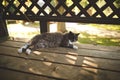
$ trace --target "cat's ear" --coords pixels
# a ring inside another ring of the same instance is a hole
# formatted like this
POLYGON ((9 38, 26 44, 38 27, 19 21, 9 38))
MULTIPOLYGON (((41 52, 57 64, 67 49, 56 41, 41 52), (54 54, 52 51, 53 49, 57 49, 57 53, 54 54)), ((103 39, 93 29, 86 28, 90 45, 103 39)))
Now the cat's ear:
POLYGON ((80 33, 75 34, 78 36, 80 33))
POLYGON ((70 31, 69 30, 69 34, 72 34, 74 32, 70 31))

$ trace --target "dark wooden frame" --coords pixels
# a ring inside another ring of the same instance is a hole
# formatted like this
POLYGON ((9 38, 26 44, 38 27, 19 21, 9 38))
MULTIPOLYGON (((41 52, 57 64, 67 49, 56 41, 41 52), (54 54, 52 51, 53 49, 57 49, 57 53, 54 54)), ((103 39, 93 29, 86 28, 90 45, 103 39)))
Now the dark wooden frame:
POLYGON ((40 6, 38 3, 39 0, 29 0, 31 4, 29 5, 31 6, 26 5, 26 1, 28 0, 17 0, 19 4, 19 5, 15 6, 17 5, 13 2, 16 0, 6 0, 7 4, 8 5, 4 5, 3 2, 5 0, 2 0, 0 3, 0 7, 2 12, 4 15, 4 19, 7 20, 21 20, 36 21, 40 21, 41 30, 42 34, 43 32, 47 32, 47 22, 51 21, 66 22, 75 22, 88 23, 111 24, 120 24, 120 7, 116 7, 115 4, 114 6, 115 0, 104 0, 106 4, 101 7, 99 7, 96 3, 99 1, 97 0, 86 0, 90 3, 84 7, 80 4, 81 0, 71 0, 73 3, 69 6, 66 5, 66 0, 56 0, 58 5, 54 6, 50 2, 55 0, 43 0, 44 4, 45 5, 40 6), (107 16, 104 12, 108 7, 113 11, 108 15, 107 16), (92 15, 88 13, 88 11, 91 7, 95 9, 93 10, 97 11, 93 14, 92 15), (62 14, 57 10, 62 6, 64 8, 64 12, 62 14), (81 11, 77 14, 74 14, 76 13, 72 10, 76 7, 81 11), (51 11, 48 13, 44 10, 48 7, 51 11), (38 11, 33 11, 34 6, 38 11), (21 10, 22 6, 25 10, 24 12, 21 10), (96 17, 99 15, 100 15, 100 17, 96 17), (113 17, 116 16, 117 16, 117 18, 113 17), (13 11, 11 10, 12 8, 13 10, 13 11), (84 17, 82 16, 83 14, 84 16, 84 17), (42 14, 44 15, 41 15, 42 14))

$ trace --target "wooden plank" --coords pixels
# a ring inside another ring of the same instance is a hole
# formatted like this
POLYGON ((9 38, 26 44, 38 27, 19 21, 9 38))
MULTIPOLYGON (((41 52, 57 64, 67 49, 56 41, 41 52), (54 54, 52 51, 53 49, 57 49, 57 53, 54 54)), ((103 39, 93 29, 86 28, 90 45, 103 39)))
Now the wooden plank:
POLYGON ((85 66, 95 68, 109 70, 107 71, 111 70, 112 72, 112 70, 117 72, 117 70, 120 71, 119 68, 120 64, 120 60, 116 60, 104 59, 95 58, 87 57, 80 56, 67 54, 62 55, 64 54, 59 54, 47 52, 36 52, 40 54, 38 55, 36 55, 32 54, 28 56, 24 55, 26 54, 21 55, 23 54, 19 55, 16 50, 15 52, 14 50, 16 49, 11 48, 7 48, 7 50, 3 50, 6 48, 1 48, 0 46, 1 51, 0 55, 6 54, 9 55, 9 54, 11 55, 23 57, 23 59, 33 60, 45 62, 47 64, 52 63, 65 65, 77 67, 83 67, 83 66, 87 67, 85 66), (102 66, 99 67, 99 68, 96 66, 91 66, 91 64, 95 65, 93 64, 97 65, 98 64, 102 66), (91 61, 89 60, 94 60, 92 61, 91 61), (95 63, 93 62, 93 61, 95 61, 95 63), (103 65, 100 64, 105 64, 103 65), (105 62, 107 63, 104 63, 105 62))
MULTIPOLYGON (((42 52, 40 51, 36 51, 33 53, 36 53, 37 52, 38 56, 34 55, 34 57, 33 54, 31 54, 32 56, 37 59, 38 58, 39 59, 40 58, 44 58, 48 60, 53 61, 61 62, 68 63, 69 59, 67 62, 66 59, 67 57, 71 57, 76 59, 80 58, 80 59, 84 57, 85 58, 86 57, 95 59, 93 58, 95 58, 96 61, 96 58, 97 57, 90 57, 86 55, 87 56, 83 55, 85 56, 80 56, 78 55, 79 53, 70 52, 70 54, 66 54, 68 53, 66 49, 64 51, 66 50, 66 53, 63 53, 59 54, 60 51, 64 49, 65 48, 55 48, 57 49, 52 48, 52 51, 55 50, 55 52, 52 52, 50 51, 51 49, 48 49, 49 52, 44 51, 46 52, 43 51, 42 52)), ((16 53, 17 55, 17 49, 15 49, 11 47, 7 48, 9 50, 5 50, 6 47, 1 46, 3 47, 1 47, 1 52, 5 53, 3 52, 8 53, 8 52, 11 53, 16 53)), ((93 52, 94 53, 97 55, 99 55, 95 53, 98 53, 101 55, 110 57, 109 56, 108 52, 106 53, 107 52, 102 53, 104 52, 101 53, 101 51, 96 51, 98 52, 94 51, 93 52)), ((106 59, 106 58, 97 58, 98 59, 102 60, 101 59, 107 60, 106 59)), ((115 61, 118 59, 109 59, 108 57, 109 62, 111 60, 115 60, 115 61)), ((84 52, 82 51, 80 52, 84 53, 86 50, 84 52)), ((68 50, 70 51, 69 48, 68 50)), ((92 55, 92 51, 91 53, 92 55)), ((74 61, 73 62, 74 64, 74 61)))
MULTIPOLYGON (((88 57, 86 56, 91 57, 102 58, 105 59, 103 58, 114 59, 118 60, 117 59, 119 60, 120 59, 120 55, 119 57, 120 54, 118 54, 120 52, 120 48, 118 47, 111 47, 101 46, 87 45, 83 44, 85 45, 81 44, 75 44, 79 46, 79 49, 77 50, 65 48, 57 48, 53 49, 55 48, 40 49, 38 50, 41 52, 48 52, 60 54, 68 54, 80 56, 86 57, 84 56, 88 57), (60 52, 63 51, 65 52, 60 52), (116 56, 117 55, 119 56, 116 56)), ((12 41, 6 41, 2 43, 0 43, 0 45, 5 45, 6 46, 18 48, 25 44, 24 42, 20 42, 16 41, 18 42, 12 41)))
MULTIPOLYGON (((0 73, 1 71, 0 75, 0 79, 3 80, 11 80, 9 79, 16 80, 55 80, 57 79, 52 79, 48 77, 35 75, 33 74, 21 72, 17 71, 19 72, 15 71, 14 72, 14 68, 13 70, 9 69, 11 70, 3 69, 0 68, 0 73)), ((60 80, 59 78, 58 80, 60 80)), ((61 78, 61 80, 62 80, 62 79, 61 78)))
POLYGON ((79 71, 78 75, 77 73, 76 76, 75 76, 70 80, 119 80, 120 79, 119 75, 120 77, 120 74, 119 73, 115 73, 110 71, 98 70, 96 72, 96 69, 92 69, 88 68, 90 69, 86 68, 81 68, 83 69, 77 71, 79 71))
MULTIPOLYGON (((22 59, 13 57, 0 56, 0 68, 1 66, 7 68, 8 67, 10 69, 17 70, 19 72, 26 73, 30 74, 31 73, 35 74, 32 76, 36 75, 40 76, 43 77, 41 76, 48 78, 54 79, 58 79, 59 80, 60 78, 53 75, 49 75, 51 72, 52 71, 50 66, 46 65, 41 62, 36 61, 38 62, 36 62, 29 60, 22 59)), ((4 72, 7 74, 9 73, 4 72)), ((62 80, 62 78, 60 79, 62 80)))
MULTIPOLYGON (((111 52, 115 52, 120 51, 120 47, 114 46, 106 46, 98 45, 84 44, 76 43, 77 47, 78 45, 80 49, 93 50, 100 51, 111 52), (114 49, 113 50, 113 48, 114 48, 114 49)), ((1 43, 0 42, 0 46, 1 44, 4 45, 8 45, 16 47, 20 47, 26 43, 26 42, 30 40, 31 39, 19 38, 14 38, 14 40, 8 40, 1 43), (12 45, 15 44, 17 45, 12 45)), ((71 48, 71 50, 72 50, 72 49, 71 48)), ((75 51, 75 50, 74 49, 74 51, 75 51)))
MULTIPOLYGON (((77 51, 71 49, 61 48, 52 49, 48 49, 49 52, 44 52, 45 48, 42 52, 38 51, 39 54, 38 55, 30 54, 32 55, 27 55, 23 54, 19 55, 17 53, 17 48, 23 44, 25 43, 23 43, 10 41, 6 41, 6 42, 0 44, 0 45, 4 45, 7 44, 7 45, 5 46, 1 46, 0 47, 0 65, 4 67, 8 67, 14 69, 21 70, 29 72, 38 73, 42 73, 42 75, 52 76, 53 77, 62 78, 70 80, 76 80, 81 79, 86 80, 87 78, 91 78, 92 80, 96 78, 99 79, 106 80, 110 78, 111 80, 115 80, 111 77, 115 77, 116 80, 119 79, 119 71, 120 61, 114 60, 104 59, 94 58, 82 56, 78 56, 77 54, 82 54, 87 49, 83 49, 84 51, 79 50, 77 51), (65 52, 61 54, 57 54, 57 52, 59 52, 64 49, 65 52), (2 53, 12 55, 14 56, 5 56, 1 55, 2 53), (107 75, 110 74, 110 76, 108 77, 104 76, 107 75), (53 51, 54 49, 56 53, 52 52, 54 53, 50 52, 53 51), (64 54, 67 53, 70 52, 72 53, 68 54, 64 54), (88 67, 83 67, 83 66, 87 66, 88 67), (73 55, 69 55, 71 54, 75 54, 73 55), (8 45, 8 46, 9 47, 5 47, 7 46, 8 45), (18 45, 17 46, 17 47, 14 46, 18 45), (72 50, 74 52, 71 52, 72 50), (102 77, 101 75, 102 73, 102 77), (93 68, 94 67, 96 68, 93 68)), ((99 56, 100 55, 107 54, 105 55, 109 57, 109 54, 102 51, 97 51, 98 54, 99 52, 99 56)), ((96 50, 92 50, 90 51, 94 51, 90 53, 90 54, 94 55, 91 53, 98 55, 96 52, 96 50)), ((88 52, 90 52, 89 49, 88 52)))
MULTIPOLYGON (((63 78, 74 79, 76 75, 78 78, 79 76, 77 75, 84 74, 84 72, 85 72, 90 75, 91 75, 91 72, 93 77, 96 76, 95 74, 97 70, 98 72, 101 71, 102 73, 104 72, 98 69, 84 68, 85 67, 81 68, 82 67, 69 66, 60 64, 56 64, 48 62, 43 62, 35 61, 27 59, 22 59, 10 57, 3 57, 3 55, 0 59, 1 59, 0 61, 3 63, 0 63, 6 65, 4 66, 9 66, 11 68, 15 68, 16 70, 16 66, 18 70, 19 68, 21 69, 19 70, 23 69, 21 70, 24 70, 24 68, 28 70, 26 67, 30 67, 28 68, 32 67, 36 72, 41 72, 45 74, 48 74, 50 76, 51 73, 56 77, 63 77, 61 78, 65 77, 63 78), (23 68, 21 68, 19 67, 23 66, 21 67, 23 68), (51 72, 52 70, 54 72, 51 72), (94 72, 94 76, 93 74, 94 72), (8 60, 5 60, 6 59, 8 60), (6 62, 7 61, 9 62, 6 62), (72 74, 69 74, 70 73, 72 74)), ((75 61, 72 61, 68 60, 68 59, 71 59, 69 58, 67 59, 65 59, 73 64, 75 63, 79 63, 77 64, 81 63, 85 64, 86 61, 81 60, 81 58, 76 58, 79 60, 75 61)), ((111 73, 113 75, 114 73, 114 72, 109 71, 105 74, 111 73)), ((56 58, 55 61, 59 60, 59 58, 58 58, 56 58)), ((101 64, 96 63, 96 65, 98 64, 100 67, 100 65, 101 64)), ((36 56, 40 59, 40 56, 36 56)), ((88 61, 88 58, 85 58, 85 60, 87 59, 88 61)), ((110 62, 112 63, 113 62, 114 64, 114 61, 110 62)), ((112 65, 115 66, 119 66, 117 65, 112 65)), ((118 76, 117 75, 115 72, 116 75, 113 76, 118 76)), ((46 57, 50 57, 49 55, 46 57)), ((110 66, 109 64, 106 65, 110 66)), ((62 59, 64 58, 60 58, 61 59, 62 59)), ((104 71, 106 72, 105 69, 104 71)), ((31 57, 33 57, 32 55, 31 57)), ((67 56, 69 57, 71 56, 67 56)), ((92 60, 91 62, 93 62, 92 60)), ((32 70, 31 68, 30 70, 32 70)), ((83 77, 82 75, 81 77, 83 77)), ((94 63, 95 65, 95 62, 94 63)))
MULTIPOLYGON (((31 66, 32 68, 33 64, 35 68, 34 69, 41 72, 46 75, 51 76, 57 77, 66 78, 66 76, 60 76, 56 73, 53 71, 57 69, 55 68, 60 64, 55 64, 51 62, 41 62, 29 60, 22 59, 22 62, 21 59, 16 60, 18 59, 12 57, 12 58, 7 56, 6 58, 5 57, 0 58, 1 59, 0 61, 3 61, 1 60, 5 61, 7 61, 5 59, 7 59, 8 62, 9 60, 8 64, 9 63, 11 64, 9 65, 6 65, 12 68, 14 67, 12 67, 14 65, 15 70, 16 68, 19 69, 19 66, 15 67, 17 66, 15 66, 18 62, 20 66, 21 64, 22 66, 23 62, 27 62, 25 61, 30 62, 28 61, 32 62, 28 64, 30 64, 29 68, 31 66), (11 65, 13 65, 11 67, 10 65, 11 65), (39 68, 40 66, 40 70, 39 68)), ((7 47, 8 48, 1 46, 3 47, 0 47, 1 54, 3 51, 5 55, 6 54, 17 55, 18 56, 17 52, 15 51, 16 49, 15 48, 7 47)), ((56 55, 48 54, 43 54, 45 53, 41 54, 40 56, 34 57, 37 55, 33 56, 29 56, 29 57, 34 58, 39 58, 37 59, 43 58, 43 57, 52 61, 56 60, 54 61, 58 60, 55 58, 58 58, 54 56, 56 55)), ((66 66, 66 69, 68 65, 63 65, 66 66)), ((23 55, 21 56, 26 56, 27 55, 23 55)), ((61 55, 57 55, 55 56, 59 56, 61 55)), ((4 63, 0 63, 3 64, 4 64, 4 63)), ((22 55, 18 55, 20 56, 22 55)), ((7 62, 4 62, 6 63, 7 63, 7 62)), ((67 77, 69 77, 68 75, 67 77)))
MULTIPOLYGON (((120 74, 118 73, 113 72, 109 71, 98 70, 94 69, 86 68, 77 68, 69 66, 67 66, 59 65, 56 70, 49 74, 51 74, 57 76, 61 76, 59 77, 64 76, 66 77, 67 75, 68 79, 69 80, 77 80, 82 78, 83 80, 87 80, 89 78, 93 78, 90 80, 94 80, 96 76, 97 79, 106 80, 110 78, 114 78, 110 80, 115 80, 113 79, 118 80, 119 80, 119 76, 120 74), (72 70, 73 68, 74 70, 75 71, 72 70), (70 73, 72 74, 69 74, 70 73), (68 77, 69 76, 71 77, 68 77)), ((34 68, 32 69, 30 68, 31 71, 35 71, 34 70, 38 73, 43 71, 44 70, 41 71, 41 69, 43 69, 47 71, 48 74, 49 72, 48 73, 49 70, 45 68, 47 67, 42 68, 44 67, 42 67, 40 62, 37 64, 39 66, 35 66, 37 65, 35 64, 32 63, 36 63, 32 61, 33 62, 29 64, 32 65, 30 67, 34 68)), ((21 67, 24 71, 25 66, 22 65, 21 67)), ((22 78, 24 75, 21 75, 22 78)), ((50 68, 53 69, 55 68, 50 68)), ((15 60, 17 60, 16 58, 15 60)), ((27 65, 26 67, 28 67, 27 65)), ((15 64, 14 65, 15 67, 15 64)), ((13 69, 13 66, 12 67, 13 69)))

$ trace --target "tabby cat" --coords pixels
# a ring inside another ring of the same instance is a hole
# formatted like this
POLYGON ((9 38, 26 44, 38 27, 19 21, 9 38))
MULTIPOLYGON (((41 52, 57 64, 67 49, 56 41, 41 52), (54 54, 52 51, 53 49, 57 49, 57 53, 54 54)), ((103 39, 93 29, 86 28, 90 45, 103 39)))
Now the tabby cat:
POLYGON ((78 49, 78 47, 74 45, 73 46, 73 42, 74 42, 78 40, 78 37, 79 33, 76 34, 70 31, 71 32, 66 33, 62 34, 64 33, 45 33, 37 35, 34 37, 32 39, 19 49, 18 48, 18 53, 20 53, 24 52, 28 54, 29 54, 33 51, 40 48, 47 48, 60 47, 64 47, 69 48, 78 49))

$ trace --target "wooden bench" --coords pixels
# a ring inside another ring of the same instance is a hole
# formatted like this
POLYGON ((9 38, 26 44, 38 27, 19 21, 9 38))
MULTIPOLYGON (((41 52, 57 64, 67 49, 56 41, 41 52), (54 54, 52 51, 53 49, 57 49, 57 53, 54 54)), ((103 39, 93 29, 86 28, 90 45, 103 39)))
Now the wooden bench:
MULTIPOLYGON (((119 80, 120 78, 120 48, 118 47, 112 47, 89 45, 77 44, 79 48, 78 50, 68 49, 59 47, 59 48, 44 49, 40 49, 36 51, 29 55, 24 54, 19 54, 17 53, 17 49, 22 46, 25 42, 24 38, 23 41, 14 40, 8 40, 1 42, 0 43, 0 79, 3 80, 35 80, 119 80)), ((67 0, 41 0, 43 4, 39 5, 39 0, 2 0, 0 3, 0 37, 10 36, 8 34, 8 33, 5 20, 19 20, 36 21, 40 21, 40 24, 41 32, 47 32, 47 24, 49 21, 68 22, 79 22, 84 23, 115 24, 120 24, 120 8, 115 5, 116 4, 116 0, 104 0, 102 1, 106 4, 101 4, 100 0, 86 0, 87 1, 86 5, 83 5, 84 1, 84 0, 68 0, 70 1, 69 6, 67 0), (109 14, 106 14, 107 9, 109 12, 109 14)))
POLYGON ((77 50, 62 48, 61 47, 57 48, 40 49, 36 51, 29 55, 24 54, 26 53, 20 54, 17 53, 17 49, 25 43, 26 42, 21 41, 17 41, 9 40, 1 43, 0 44, 0 79, 5 80, 10 80, 8 79, 17 80, 25 79, 34 80, 80 80, 78 79, 87 80, 96 80, 94 79, 106 80, 110 79, 111 80, 119 80, 120 78, 120 55, 120 51, 119 47, 111 47, 101 46, 77 44, 79 47, 79 49, 77 50))

